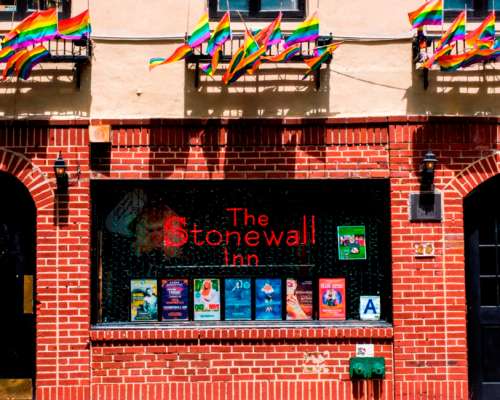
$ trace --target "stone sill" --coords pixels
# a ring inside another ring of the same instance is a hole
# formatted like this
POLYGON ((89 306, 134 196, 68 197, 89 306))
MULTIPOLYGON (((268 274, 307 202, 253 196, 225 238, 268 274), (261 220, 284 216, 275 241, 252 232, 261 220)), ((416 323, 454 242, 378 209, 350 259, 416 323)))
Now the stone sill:
POLYGON ((348 321, 343 322, 319 321, 299 324, 295 322, 281 321, 270 321, 272 326, 260 323, 229 323, 195 324, 192 320, 185 324, 145 323, 138 324, 122 323, 93 325, 90 334, 91 342, 138 341, 177 340, 223 340, 246 339, 250 340, 309 339, 333 338, 342 339, 362 338, 367 339, 393 339, 393 326, 386 322, 348 321))

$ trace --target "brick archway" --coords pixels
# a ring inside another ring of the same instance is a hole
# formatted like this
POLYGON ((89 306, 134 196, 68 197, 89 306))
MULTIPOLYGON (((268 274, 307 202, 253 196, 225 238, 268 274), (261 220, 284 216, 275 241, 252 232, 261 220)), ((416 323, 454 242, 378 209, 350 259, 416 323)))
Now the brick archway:
POLYGON ((496 175, 500 173, 500 152, 496 152, 472 163, 458 173, 446 186, 443 190, 450 189, 454 189, 462 198, 466 197, 469 193, 481 184, 496 175))
POLYGON ((22 154, 6 149, 0 149, 0 171, 10 174, 18 179, 27 189, 31 195, 37 210, 42 210, 52 205, 54 194, 53 188, 48 180, 39 167, 35 166, 27 157, 22 154))

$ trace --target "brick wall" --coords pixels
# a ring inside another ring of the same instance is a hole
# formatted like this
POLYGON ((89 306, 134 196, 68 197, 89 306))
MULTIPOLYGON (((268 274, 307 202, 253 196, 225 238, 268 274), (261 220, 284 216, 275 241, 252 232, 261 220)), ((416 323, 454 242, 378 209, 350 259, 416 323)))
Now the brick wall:
POLYGON ((29 188, 37 207, 37 391, 39 399, 72 399, 243 398, 280 398, 311 399, 322 398, 413 398, 458 399, 467 397, 467 375, 462 201, 469 191, 499 171, 498 145, 500 133, 497 119, 444 119, 383 118, 350 120, 218 121, 109 121, 113 127, 112 148, 93 149, 90 159, 85 121, 33 122, 0 125, 0 169, 16 176, 29 188), (394 329, 316 328, 312 329, 160 330, 153 331, 121 330, 89 332, 89 230, 89 179, 316 179, 391 178, 393 301, 394 329), (444 218, 442 223, 408 223, 408 194, 419 189, 417 170, 427 148, 432 148, 439 160, 435 186, 444 196, 444 218), (386 357, 388 375, 385 381, 372 387, 362 384, 352 385, 347 376, 348 360, 358 342, 373 342, 377 353, 386 357), (53 163, 60 150, 68 163, 71 185, 68 196, 54 195, 53 163), (436 257, 424 260, 413 258, 413 243, 426 240, 436 243, 436 257), (308 355, 328 354, 322 371, 308 369, 308 355), (79 181, 75 178, 77 164, 82 170, 79 181))

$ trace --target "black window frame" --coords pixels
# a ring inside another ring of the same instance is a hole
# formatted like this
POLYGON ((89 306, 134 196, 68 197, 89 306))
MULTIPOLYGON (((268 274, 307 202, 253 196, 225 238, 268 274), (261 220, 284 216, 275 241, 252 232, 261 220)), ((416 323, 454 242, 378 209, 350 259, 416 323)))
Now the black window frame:
MULTIPOLYGON (((16 23, 21 21, 34 11, 32 10, 28 10, 28 0, 17 0, 17 9, 15 12, 9 11, 0 11, 0 21, 10 21, 13 19, 16 23)), ((62 12, 59 12, 59 19, 69 18, 71 15, 71 0, 60 0, 62 3, 62 12)), ((40 9, 47 9, 50 1, 46 0, 40 0, 40 9)))
MULTIPOLYGON (((468 21, 479 22, 483 20, 488 14, 488 13, 493 11, 488 9, 488 0, 472 0, 472 12, 468 8, 467 17, 468 21)), ((464 10, 460 9, 453 9, 444 7, 444 18, 445 22, 451 22, 464 10)))
MULTIPOLYGON (((261 0, 249 0, 249 6, 250 10, 247 12, 243 12, 231 11, 231 16, 234 21, 239 21, 240 15, 248 21, 273 20, 277 16, 279 11, 261 11, 261 0)), ((284 20, 303 20, 306 14, 306 9, 305 0, 298 0, 298 11, 288 11, 284 10, 282 11, 284 20)), ((218 11, 218 2, 223 0, 209 0, 209 16, 210 20, 218 20, 224 15, 225 11, 218 11)))

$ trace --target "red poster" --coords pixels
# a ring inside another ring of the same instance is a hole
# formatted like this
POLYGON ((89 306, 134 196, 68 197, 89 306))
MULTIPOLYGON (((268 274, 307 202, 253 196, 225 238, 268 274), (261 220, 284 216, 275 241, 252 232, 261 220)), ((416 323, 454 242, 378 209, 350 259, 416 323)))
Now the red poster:
POLYGON ((346 310, 345 303, 346 299, 345 292, 345 278, 323 278, 319 280, 319 318, 325 320, 346 320, 346 310))

